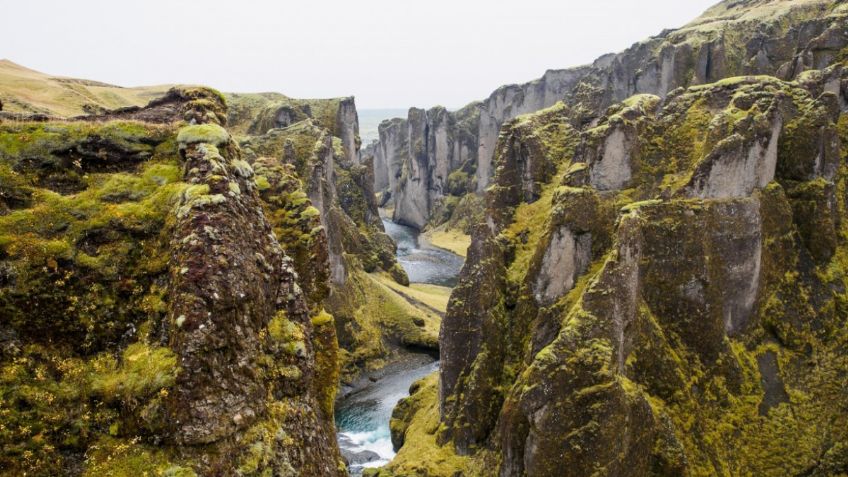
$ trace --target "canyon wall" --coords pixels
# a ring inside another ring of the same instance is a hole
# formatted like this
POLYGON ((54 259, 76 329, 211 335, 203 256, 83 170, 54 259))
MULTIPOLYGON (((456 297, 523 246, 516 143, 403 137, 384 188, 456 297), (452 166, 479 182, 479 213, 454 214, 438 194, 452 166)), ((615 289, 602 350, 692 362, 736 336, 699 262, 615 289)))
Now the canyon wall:
POLYGON ((286 170, 278 158, 250 164, 226 127, 226 103, 222 94, 210 89, 179 87, 143 107, 131 107, 74 121, 0 121, 0 334, 2 338, 2 474, 7 475, 292 475, 346 475, 335 439, 333 413, 339 354, 332 317, 323 310, 328 272, 327 235, 308 200, 291 201, 305 195, 296 176, 270 175, 265 169, 286 170))
POLYGON ((468 192, 468 175, 474 173, 477 146, 476 131, 480 117, 478 105, 473 104, 455 112, 450 112, 441 106, 427 110, 411 108, 407 118, 384 121, 379 128, 380 140, 366 148, 365 155, 374 159, 375 190, 384 194, 383 203, 390 203, 394 206, 393 221, 420 229, 424 227, 432 216, 442 209, 453 206, 449 197, 458 197, 468 192), (457 170, 461 172, 452 176, 457 170))
MULTIPOLYGON (((382 273, 390 280, 402 285, 408 285, 406 273, 395 259, 395 244, 385 233, 379 216, 373 187, 375 182, 371 156, 361 154, 356 107, 353 98, 299 100, 276 95, 231 95, 227 97, 231 106, 229 115, 235 129, 247 132, 238 139, 249 163, 264 162, 270 158, 281 161, 293 170, 292 174, 302 178, 306 198, 315 208, 326 232, 330 272, 328 284, 329 294, 323 304, 334 317, 341 350, 340 357, 342 382, 348 384, 356 380, 362 372, 378 369, 408 347, 436 350, 440 317, 435 313, 410 305, 406 299, 380 282, 382 273)), ((299 276, 308 276, 309 270, 298 270, 299 276)))
MULTIPOLYGON (((732 76, 766 74, 790 80, 805 70, 820 69, 837 59, 844 39, 844 29, 825 19, 832 5, 827 2, 812 0, 794 1, 782 0, 756 3, 745 2, 738 4, 722 2, 683 28, 664 31, 659 35, 637 43, 621 53, 605 55, 591 65, 563 70, 550 70, 541 78, 528 83, 501 87, 479 105, 479 121, 472 134, 478 146, 473 187, 480 195, 489 186, 493 173, 492 162, 500 129, 506 122, 519 116, 549 107, 562 100, 583 107, 576 121, 591 121, 611 105, 636 94, 651 94, 663 97, 676 88, 709 83, 732 76)), ((383 162, 375 163, 375 176, 383 176, 382 168, 394 164, 403 164, 413 170, 411 149, 390 149, 383 162)), ((399 213, 396 219, 417 225, 422 214, 426 223, 433 215, 418 204, 410 217, 407 212, 399 213)), ((416 189, 416 182, 407 182, 387 187, 394 197, 411 195, 404 188, 416 189)), ((437 223, 445 221, 437 216, 437 223)))
POLYGON ((399 458, 373 475, 677 475, 840 475, 848 470, 844 368, 848 365, 845 304, 848 279, 845 184, 848 179, 848 9, 843 2, 733 1, 720 4, 692 24, 599 60, 557 105, 506 122, 496 143, 485 219, 475 226, 468 259, 450 301, 440 334, 441 369, 438 377, 413 386, 413 394, 397 408, 392 425, 399 458))

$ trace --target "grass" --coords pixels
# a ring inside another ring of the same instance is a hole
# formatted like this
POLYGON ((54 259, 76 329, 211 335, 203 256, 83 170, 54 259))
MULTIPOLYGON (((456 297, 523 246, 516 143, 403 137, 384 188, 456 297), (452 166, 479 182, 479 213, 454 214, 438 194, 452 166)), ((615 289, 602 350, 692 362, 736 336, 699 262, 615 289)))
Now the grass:
POLYGON ((417 382, 418 389, 410 398, 415 412, 410 421, 405 433, 404 444, 395 457, 385 468, 371 474, 379 477, 417 475, 448 477, 456 475, 471 475, 470 459, 456 454, 453 449, 453 445, 449 443, 440 447, 435 440, 439 425, 438 371, 417 382))
POLYGON ((154 348, 142 343, 133 343, 124 351, 122 363, 119 367, 110 357, 105 357, 99 361, 95 361, 94 368, 100 371, 94 378, 92 382, 92 391, 108 400, 119 398, 129 400, 134 397, 145 396, 173 385, 178 372, 177 357, 170 349, 161 347, 154 348))
POLYGON ((166 85, 132 88, 127 88, 86 80, 56 77, 26 68, 7 60, 0 60, 0 97, 3 101, 5 111, 16 113, 36 112, 65 117, 84 115, 88 113, 83 107, 87 105, 107 109, 113 109, 130 106, 144 106, 151 100, 164 94, 172 86, 166 85))
POLYGON ((366 278, 371 282, 370 291, 361 312, 361 319, 367 319, 364 315, 376 317, 383 326, 396 329, 402 336, 405 341, 411 344, 437 343, 441 319, 436 313, 412 302, 399 294, 396 290, 388 286, 388 282, 393 282, 388 275, 366 274, 366 278), (420 327, 413 324, 416 319, 423 320, 424 325, 420 327))
POLYGON ((413 283, 408 288, 395 282, 386 272, 381 274, 371 274, 377 281, 377 282, 399 294, 407 296, 429 307, 442 313, 446 312, 447 305, 452 289, 448 287, 419 283, 413 283))
POLYGON ((182 144, 208 143, 217 146, 224 144, 229 141, 230 137, 229 133, 223 128, 215 124, 200 124, 187 126, 181 129, 177 137, 177 141, 182 144))
POLYGON ((340 350, 343 379, 349 379, 359 372, 355 368, 378 369, 386 363, 382 361, 391 354, 393 345, 422 347, 437 350, 439 329, 441 324, 440 312, 402 296, 392 285, 407 291, 406 295, 411 297, 411 293, 419 293, 419 298, 426 298, 431 303, 435 303, 436 298, 432 289, 427 293, 405 288, 395 284, 387 274, 369 274, 355 269, 349 276, 343 290, 335 296, 344 297, 344 302, 337 303, 332 311, 335 316, 348 316, 357 326, 351 330, 355 344, 351 347, 352 351, 340 350))
POLYGON ((466 257, 467 250, 471 243, 471 239, 470 235, 464 233, 460 230, 450 229, 444 225, 424 233, 424 237, 427 242, 433 246, 447 250, 459 256, 466 257))

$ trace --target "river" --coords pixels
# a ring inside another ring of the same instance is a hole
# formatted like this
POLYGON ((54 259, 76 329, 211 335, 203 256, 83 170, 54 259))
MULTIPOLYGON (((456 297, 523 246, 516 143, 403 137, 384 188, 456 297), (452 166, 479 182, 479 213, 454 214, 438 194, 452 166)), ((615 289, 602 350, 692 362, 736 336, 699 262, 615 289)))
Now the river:
MULTIPOLYGON (((337 402, 335 416, 340 448, 351 461, 350 472, 352 476, 361 475, 363 468, 383 466, 395 456, 390 439, 389 422, 392 411, 399 400, 407 396, 411 384, 438 369, 438 362, 428 355, 411 353, 405 360, 387 366, 375 381, 349 394, 337 402)), ((456 285, 457 278, 463 263, 463 258, 450 252, 422 243, 416 230, 384 219, 383 223, 387 233, 394 239, 398 246, 397 257, 413 283, 426 283, 452 287, 456 285)))

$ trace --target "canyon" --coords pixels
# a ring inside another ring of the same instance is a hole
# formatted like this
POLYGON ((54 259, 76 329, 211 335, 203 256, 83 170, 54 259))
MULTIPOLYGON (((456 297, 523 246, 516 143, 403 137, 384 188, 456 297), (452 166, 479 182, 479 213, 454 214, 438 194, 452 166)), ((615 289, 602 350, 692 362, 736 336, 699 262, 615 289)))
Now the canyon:
POLYGON ((270 475, 398 477, 547 476, 848 476, 848 29, 848 3, 823 0, 724 0, 684 27, 668 30, 584 66, 548 71, 536 81, 504 87, 460 109, 410 107, 406 117, 383 120, 363 145, 355 98, 295 99, 280 93, 223 93, 204 85, 124 88, 90 80, 53 77, 3 59, 0 69, 0 475, 167 476, 270 475))

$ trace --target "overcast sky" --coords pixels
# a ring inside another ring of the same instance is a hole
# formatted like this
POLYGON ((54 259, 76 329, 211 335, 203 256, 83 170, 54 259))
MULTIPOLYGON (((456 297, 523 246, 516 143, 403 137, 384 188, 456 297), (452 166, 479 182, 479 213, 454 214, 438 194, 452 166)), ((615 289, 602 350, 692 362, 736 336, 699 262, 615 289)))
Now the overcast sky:
POLYGON ((149 0, 129 2, 109 0, 4 1, 0 31, 0 57, 51 74, 100 80, 125 86, 171 83, 205 84, 230 92, 277 91, 295 97, 329 97, 355 95, 359 109, 443 105, 453 108, 484 97, 500 85, 527 81, 541 76, 545 70, 586 64, 603 53, 619 51, 665 28, 679 27, 696 17, 717 0, 394 0, 240 0, 149 0))

